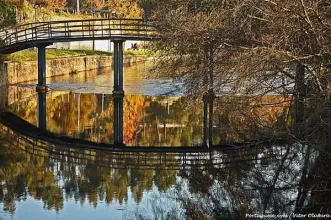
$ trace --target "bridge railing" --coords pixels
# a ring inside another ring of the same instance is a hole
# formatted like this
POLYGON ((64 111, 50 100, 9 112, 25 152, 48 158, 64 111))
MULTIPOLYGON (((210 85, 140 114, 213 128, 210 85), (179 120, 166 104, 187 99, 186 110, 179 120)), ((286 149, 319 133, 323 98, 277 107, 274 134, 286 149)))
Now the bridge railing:
POLYGON ((125 37, 148 38, 153 38, 155 35, 155 30, 150 22, 145 22, 141 19, 91 19, 89 20, 75 20, 63 21, 41 22, 22 25, 1 31, 0 38, 3 39, 5 45, 9 45, 23 42, 49 39, 52 40, 61 38, 64 39, 87 39, 115 37, 125 37))
POLYGON ((9 147, 15 147, 28 153, 37 156, 66 161, 66 162, 84 165, 92 161, 97 165, 101 167, 107 167, 119 169, 167 169, 176 170, 200 168, 211 168, 224 169, 231 168, 239 163, 246 163, 259 166, 262 161, 270 163, 274 161, 279 161, 286 153, 286 146, 275 146, 271 148, 265 146, 245 147, 238 149, 234 149, 205 152, 183 152, 179 153, 171 152, 154 151, 148 152, 130 151, 130 149, 134 150, 135 147, 127 147, 128 151, 112 151, 111 148, 102 150, 87 148, 78 148, 73 145, 70 147, 59 144, 54 144, 44 141, 22 135, 0 124, 0 133, 7 142, 9 147))

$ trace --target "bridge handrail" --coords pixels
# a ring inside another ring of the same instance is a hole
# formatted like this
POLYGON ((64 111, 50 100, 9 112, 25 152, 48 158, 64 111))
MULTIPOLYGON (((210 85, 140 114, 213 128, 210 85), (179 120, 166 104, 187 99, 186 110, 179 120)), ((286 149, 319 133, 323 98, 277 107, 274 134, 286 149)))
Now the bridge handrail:
POLYGON ((106 19, 102 18, 100 19, 74 20, 53 21, 32 23, 20 25, 10 28, 4 29, 0 31, 0 38, 4 41, 5 45, 11 45, 17 43, 25 42, 33 40, 63 38, 90 38, 112 36, 130 36, 143 37, 152 36, 155 31, 151 22, 140 19, 126 18, 128 19, 116 18, 106 19))
MULTIPOLYGON (((33 27, 35 25, 53 23, 64 23, 73 22, 90 21, 98 21, 103 20, 120 21, 140 21, 144 22, 146 20, 139 18, 97 18, 95 19, 82 19, 68 20, 50 21, 45 21, 33 22, 12 26, 6 28, 0 29, 0 32, 2 32, 6 30, 20 28, 27 26, 33 27)), ((146 22, 150 22, 149 20, 146 22)))

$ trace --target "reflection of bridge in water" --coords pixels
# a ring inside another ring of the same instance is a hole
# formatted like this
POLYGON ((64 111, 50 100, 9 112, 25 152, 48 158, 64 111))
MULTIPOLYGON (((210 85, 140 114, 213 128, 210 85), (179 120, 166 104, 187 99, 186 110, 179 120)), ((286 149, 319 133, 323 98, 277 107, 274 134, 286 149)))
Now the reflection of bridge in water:
MULTIPOLYGON (((203 136, 203 124, 205 116, 202 102, 198 100, 193 101, 189 98, 183 97, 158 97, 127 95, 119 99, 124 101, 123 106, 113 104, 120 98, 110 95, 84 94, 68 92, 51 92, 46 94, 33 95, 28 99, 24 100, 20 99, 8 106, 20 117, 27 121, 23 121, 13 114, 8 115, 5 113, 1 114, 1 120, 9 127, 29 137, 29 132, 34 131, 33 137, 38 138, 50 139, 50 135, 34 135, 41 131, 52 131, 51 138, 58 142, 58 135, 64 135, 60 141, 66 141, 70 144, 85 145, 81 147, 99 147, 112 149, 129 146, 137 146, 141 148, 149 146, 170 151, 168 146, 174 146, 176 151, 182 151, 187 147, 189 152, 193 148, 202 148, 206 151, 215 148, 225 148, 233 146, 241 146, 249 141, 259 139, 255 134, 260 129, 254 127, 261 123, 273 126, 284 110, 283 99, 272 97, 255 102, 248 101, 245 108, 239 111, 233 110, 233 105, 227 102, 241 103, 242 99, 231 99, 219 97, 215 99, 215 119, 212 125, 215 133, 212 145, 204 145, 203 140, 209 137, 203 136), (242 125, 242 120, 237 118, 241 113, 249 117, 248 122, 249 126, 239 130, 228 130, 229 126, 236 127, 242 125), (260 103, 279 103, 270 113, 270 106, 259 106, 260 103), (27 122, 31 123, 23 130, 22 124, 27 122), (252 109, 254 110, 251 115, 247 115, 252 109), (251 124, 252 120, 256 120, 256 124, 251 124), (114 123, 118 129, 114 132, 114 123), (65 136, 72 138, 64 140, 65 136), (26 113, 26 106, 30 109, 26 113), (80 140, 90 141, 84 143, 80 140), (33 125, 39 125, 39 129, 33 125), (232 110, 230 114, 228 109, 232 110), (239 136, 243 134, 248 136, 239 136)), ((30 89, 24 89, 28 95, 30 89)))
MULTIPOLYGON (((100 115, 104 112, 109 104, 109 98, 111 98, 113 115, 111 120, 113 125, 114 133, 109 135, 109 138, 112 137, 115 144, 109 147, 117 146, 115 147, 125 146, 123 139, 124 139, 124 109, 123 104, 124 100, 124 96, 119 96, 115 95, 108 97, 103 94, 98 97, 100 97, 100 115)), ((36 124, 40 131, 47 132, 47 123, 49 125, 46 121, 50 113, 46 111, 50 107, 47 103, 47 93, 38 93, 37 100, 37 120, 36 124)), ((22 123, 27 123, 25 121, 16 117, 12 114, 6 115, 10 113, 3 113, 0 118, 2 122, 13 129, 20 129, 22 123)), ((77 118, 76 125, 78 129, 83 128, 86 132, 90 132, 89 127, 82 127, 80 120, 82 112, 84 113, 85 109, 82 109, 81 103, 84 103, 84 98, 81 102, 81 93, 74 94, 75 98, 76 112, 77 118)), ((165 130, 163 135, 167 135, 167 130, 174 128, 185 128, 186 125, 175 121, 166 121, 158 123, 157 121, 157 127, 165 130)), ((168 97, 170 98, 165 98, 158 102, 167 113, 169 116, 171 106, 179 100, 179 97, 168 97)), ((216 145, 213 145, 211 141, 207 143, 202 141, 184 144, 182 147, 192 148, 193 146, 198 147, 210 147, 215 146, 220 147, 216 145)), ((145 131, 146 122, 140 121, 137 126, 140 130, 145 131)), ((36 130, 35 132, 40 132, 32 124, 28 124, 29 128, 25 131, 36 130)), ((208 140, 208 138, 214 138, 204 131, 203 140, 208 140)), ((205 123, 203 127, 206 132, 207 125, 205 123)), ((210 112, 207 114, 203 114, 203 117, 207 117, 210 112)), ((181 145, 176 145, 177 150, 178 150, 181 145)), ((151 101, 157 101, 153 97, 151 101)), ((71 143, 76 142, 72 138, 71 143)), ((93 140, 96 142, 100 142, 100 140, 93 140)), ((212 121, 209 126, 213 126, 212 121)), ((24 135, 28 135, 24 130, 24 135)), ((156 148, 162 147, 162 144, 156 148)), ((23 105, 27 105, 27 103, 23 103, 23 105)), ((167 151, 170 148, 166 147, 167 151)), ((94 143, 88 143, 92 145, 94 143)), ((140 145, 139 143, 134 145, 140 145)), ((222 145, 223 148, 226 145, 222 145)))
POLYGON ((92 162, 101 167, 106 167, 118 169, 164 169, 177 170, 209 167, 207 168, 224 169, 241 164, 249 163, 251 165, 256 165, 267 164, 273 161, 277 161, 285 155, 286 151, 286 146, 267 144, 257 144, 254 146, 244 146, 236 148, 230 148, 211 151, 198 152, 193 150, 185 152, 157 152, 152 150, 148 152, 140 152, 131 147, 122 152, 118 151, 109 151, 77 148, 74 146, 70 147, 60 144, 55 144, 22 135, 8 128, 2 126, 1 130, 3 134, 3 137, 7 139, 10 146, 14 146, 21 150, 33 155, 52 159, 58 161, 63 161, 70 162, 74 164, 85 165, 92 162))

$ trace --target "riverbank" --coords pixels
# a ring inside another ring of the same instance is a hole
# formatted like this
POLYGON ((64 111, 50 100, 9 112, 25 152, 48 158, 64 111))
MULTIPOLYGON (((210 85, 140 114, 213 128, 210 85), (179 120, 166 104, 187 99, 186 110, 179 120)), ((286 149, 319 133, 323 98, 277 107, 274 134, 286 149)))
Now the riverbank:
MULTIPOLYGON (((46 60, 65 58, 81 56, 101 55, 106 56, 112 56, 113 52, 103 51, 84 50, 80 50, 54 49, 47 49, 46 52, 46 60)), ((37 61, 37 50, 35 49, 28 49, 20 51, 11 54, 5 57, 5 61, 17 62, 32 61, 37 61)))
MULTIPOLYGON (((91 50, 85 50, 81 49, 77 50, 61 49, 47 49, 46 52, 46 59, 49 60, 54 59, 65 58, 81 56, 89 56, 94 55, 111 56, 114 54, 113 53, 109 51, 91 50)), ((6 61, 16 62, 31 61, 36 61, 37 59, 37 50, 31 49, 26 49, 28 50, 24 50, 16 52, 4 57, 5 62, 6 61)), ((123 55, 142 56, 152 56, 150 51, 146 50, 126 50, 123 55)))
MULTIPOLYGON (((47 60, 46 65, 46 72, 47 78, 64 75, 71 74, 77 74, 75 73, 101 68, 112 67, 113 63, 113 56, 97 55, 93 55, 91 56, 83 56, 71 57, 55 59, 47 60)), ((21 83, 36 83, 37 79, 37 61, 28 61, 18 62, 6 61, 1 64, 0 73, 0 86, 21 83)), ((153 58, 146 56, 140 56, 124 55, 124 64, 133 64, 146 61, 153 58)))

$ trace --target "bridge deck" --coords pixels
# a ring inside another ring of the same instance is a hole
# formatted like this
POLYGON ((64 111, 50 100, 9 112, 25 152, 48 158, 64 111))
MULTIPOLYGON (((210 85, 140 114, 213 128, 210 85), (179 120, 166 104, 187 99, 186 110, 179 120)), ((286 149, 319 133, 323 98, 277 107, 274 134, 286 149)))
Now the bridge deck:
POLYGON ((93 40, 116 40, 123 41, 127 40, 150 41, 158 38, 152 24, 141 19, 91 19, 89 20, 78 20, 58 21, 33 23, 17 26, 13 28, 2 30, 0 34, 0 39, 2 39, 2 47, 0 47, 0 53, 7 54, 33 47, 40 44, 49 45, 58 42, 80 41, 93 40))

